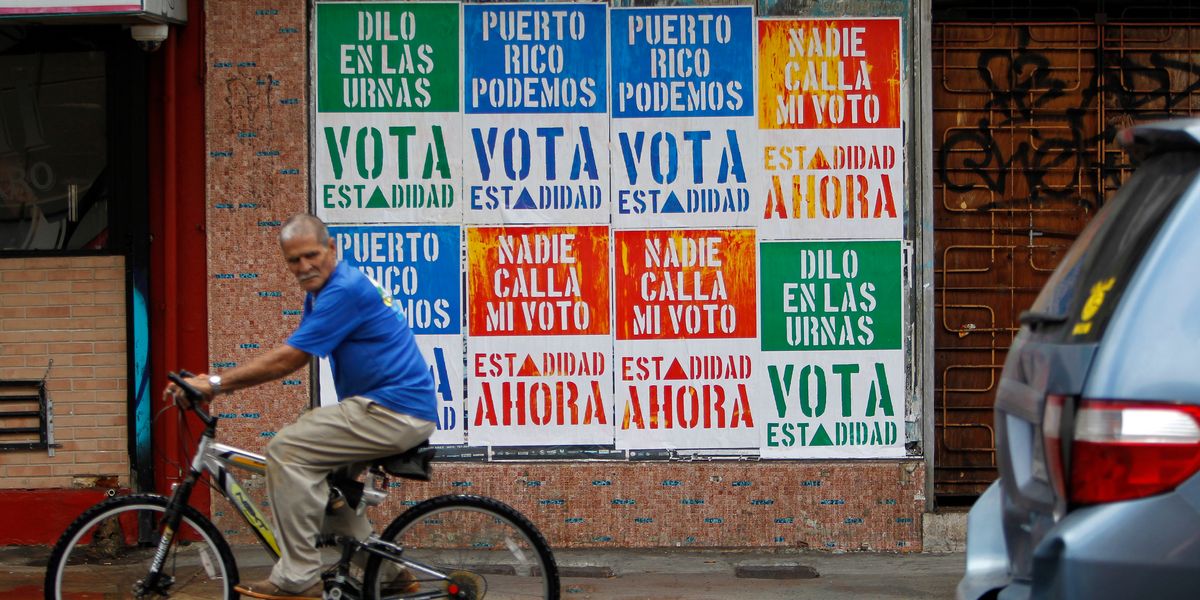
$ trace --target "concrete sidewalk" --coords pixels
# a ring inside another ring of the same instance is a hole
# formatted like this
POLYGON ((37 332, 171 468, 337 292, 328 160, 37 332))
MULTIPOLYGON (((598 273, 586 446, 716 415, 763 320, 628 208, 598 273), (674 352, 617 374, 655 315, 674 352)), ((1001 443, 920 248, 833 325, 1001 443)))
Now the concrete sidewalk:
MULTIPOLYGON (((563 584, 563 600, 723 600, 743 598, 758 600, 793 600, 798 598, 843 599, 953 599, 954 588, 964 569, 964 553, 922 554, 851 553, 835 554, 812 551, 637 549, 633 550, 555 550, 563 584)), ((16 599, 41 598, 47 548, 31 547, 0 548, 0 597, 16 599)), ((270 564, 262 550, 256 547, 238 548, 239 569, 246 575, 265 571, 270 564)))

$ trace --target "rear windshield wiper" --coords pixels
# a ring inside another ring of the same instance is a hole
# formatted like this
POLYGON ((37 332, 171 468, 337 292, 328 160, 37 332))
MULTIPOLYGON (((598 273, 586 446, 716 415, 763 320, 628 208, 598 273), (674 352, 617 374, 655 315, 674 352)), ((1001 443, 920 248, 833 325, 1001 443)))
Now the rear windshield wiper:
POLYGON ((1028 325, 1032 328, 1036 328, 1042 325, 1051 325, 1060 324, 1067 321, 1068 316, 1064 314, 1056 314, 1026 310, 1021 313, 1019 317, 1019 322, 1024 325, 1028 325))

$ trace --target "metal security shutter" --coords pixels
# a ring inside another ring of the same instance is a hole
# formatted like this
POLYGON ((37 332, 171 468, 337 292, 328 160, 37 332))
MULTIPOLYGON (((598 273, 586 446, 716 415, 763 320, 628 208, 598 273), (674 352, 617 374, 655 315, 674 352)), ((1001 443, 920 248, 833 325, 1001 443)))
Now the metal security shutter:
POLYGON ((1102 15, 1083 15, 1091 20, 1070 22, 936 22, 933 43, 935 272, 935 407, 936 411, 935 490, 940 505, 969 504, 996 477, 992 409, 995 388, 1008 348, 1019 327, 1018 314, 1027 308, 1076 235, 1129 172, 1129 161, 1113 140, 1117 130, 1134 123, 1200 113, 1200 25, 1109 20, 1102 15))

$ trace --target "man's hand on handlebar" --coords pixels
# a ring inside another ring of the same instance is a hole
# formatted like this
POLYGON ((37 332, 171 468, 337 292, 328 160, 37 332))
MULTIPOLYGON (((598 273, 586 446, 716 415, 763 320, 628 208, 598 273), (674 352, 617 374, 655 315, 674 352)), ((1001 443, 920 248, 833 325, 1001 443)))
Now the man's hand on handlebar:
MULTIPOLYGON (((199 394, 201 400, 205 403, 210 402, 215 394, 207 374, 194 375, 184 371, 182 381, 199 394)), ((180 386, 170 381, 164 390, 163 395, 164 401, 173 401, 183 408, 188 409, 192 408, 192 398, 180 386)))

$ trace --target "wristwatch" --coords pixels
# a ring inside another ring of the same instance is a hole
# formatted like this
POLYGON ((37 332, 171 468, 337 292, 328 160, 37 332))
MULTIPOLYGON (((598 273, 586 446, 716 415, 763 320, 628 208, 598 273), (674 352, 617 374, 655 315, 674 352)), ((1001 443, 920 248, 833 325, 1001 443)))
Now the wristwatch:
POLYGON ((213 397, 219 395, 221 388, 221 383, 222 379, 219 375, 215 375, 215 374, 208 377, 208 381, 211 387, 213 397))

